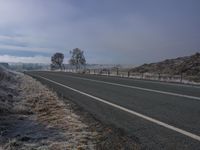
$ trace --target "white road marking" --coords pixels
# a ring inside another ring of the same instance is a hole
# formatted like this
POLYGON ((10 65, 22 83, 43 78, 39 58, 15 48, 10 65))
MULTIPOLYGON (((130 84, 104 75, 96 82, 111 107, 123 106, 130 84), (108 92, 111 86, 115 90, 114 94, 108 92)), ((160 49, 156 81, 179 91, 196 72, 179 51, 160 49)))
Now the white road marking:
POLYGON ((127 112, 134 115, 149 121, 166 128, 169 129, 170 129, 184 135, 196 140, 200 141, 200 136, 194 134, 189 132, 176 127, 160 121, 155 119, 142 114, 132 110, 126 108, 113 103, 109 102, 105 100, 92 95, 86 93, 73 88, 62 84, 52 80, 46 78, 38 75, 35 77, 39 77, 43 79, 58 85, 66 88, 73 91, 89 97, 95 100, 99 101, 103 103, 119 109, 123 111, 127 112))
POLYGON ((72 78, 85 80, 94 82, 107 84, 112 85, 123 87, 135 89, 140 90, 151 92, 158 93, 162 94, 175 96, 187 98, 191 99, 200 100, 200 97, 193 96, 182 94, 175 93, 171 92, 167 92, 158 90, 156 90, 145 88, 134 86, 132 86, 121 84, 110 82, 98 80, 91 79, 79 77, 73 77, 75 76, 66 75, 71 78, 72 78))
POLYGON ((130 82, 130 79, 134 79, 132 80, 139 82, 154 83, 164 85, 176 86, 183 87, 196 88, 200 89, 200 84, 196 84, 192 85, 193 84, 187 84, 175 82, 170 82, 164 81, 154 80, 156 81, 152 80, 144 79, 131 78, 123 78, 123 80, 129 80, 130 82))

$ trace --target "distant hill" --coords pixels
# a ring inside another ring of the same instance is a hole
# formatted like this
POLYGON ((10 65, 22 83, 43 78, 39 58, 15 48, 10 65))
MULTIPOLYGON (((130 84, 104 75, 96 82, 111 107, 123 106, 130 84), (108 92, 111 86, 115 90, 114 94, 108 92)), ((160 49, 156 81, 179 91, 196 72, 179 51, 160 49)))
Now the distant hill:
POLYGON ((200 81, 200 53, 196 53, 196 54, 189 56, 184 57, 180 57, 173 59, 168 59, 160 62, 147 64, 144 64, 138 67, 131 69, 131 72, 144 73, 156 73, 165 74, 176 75, 180 75, 182 72, 184 76, 191 76, 195 77, 193 79, 200 81))

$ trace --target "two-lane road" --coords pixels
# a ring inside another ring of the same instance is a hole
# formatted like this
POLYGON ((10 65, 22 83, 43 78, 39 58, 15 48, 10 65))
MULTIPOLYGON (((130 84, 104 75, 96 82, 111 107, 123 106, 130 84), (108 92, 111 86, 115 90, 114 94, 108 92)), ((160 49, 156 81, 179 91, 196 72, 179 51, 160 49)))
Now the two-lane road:
POLYGON ((151 149, 196 149, 200 149, 200 87, 196 86, 148 81, 123 78, 89 75, 84 75, 60 72, 28 72, 28 74, 36 78, 72 100, 95 116, 95 117, 107 124, 111 124, 123 129, 130 135, 137 139, 146 146, 151 149))

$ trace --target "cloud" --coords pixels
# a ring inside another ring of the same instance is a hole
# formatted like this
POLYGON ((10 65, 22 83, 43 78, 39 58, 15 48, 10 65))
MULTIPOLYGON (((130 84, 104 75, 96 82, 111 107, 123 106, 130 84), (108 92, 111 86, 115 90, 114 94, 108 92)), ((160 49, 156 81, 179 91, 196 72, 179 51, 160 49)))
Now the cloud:
POLYGON ((55 20, 61 21, 63 17, 72 17, 75 8, 71 5, 69 4, 71 3, 64 2, 61 0, 54 1, 54 0, 43 1, 39 0, 14 0, 16 1, 10 0, 1 0, 0 3, 0 14, 1 20, 0 25, 10 25, 8 26, 17 25, 20 29, 20 25, 22 27, 29 25, 32 27, 36 26, 37 29, 37 27, 41 27, 48 24, 52 23, 56 24, 55 20))
POLYGON ((49 57, 41 56, 25 57, 14 56, 6 55, 0 55, 0 62, 8 62, 12 63, 10 62, 15 63, 21 62, 24 63, 45 63, 49 64, 50 63, 50 59, 49 57))
POLYGON ((0 0, 0 51, 11 50, 15 56, 17 50, 21 55, 21 50, 28 54, 31 51, 38 55, 42 52, 51 55, 56 52, 63 52, 68 58, 68 52, 75 47, 79 47, 89 53, 89 63, 139 63, 155 61, 161 58, 168 58, 176 56, 187 55, 192 53, 198 50, 200 46, 199 41, 200 38, 199 27, 200 22, 198 5, 189 1, 189 6, 183 1, 177 9, 174 2, 163 2, 164 4, 154 2, 138 2, 133 0, 121 1, 94 1, 86 0, 82 1, 64 0, 50 0, 46 1, 36 0, 0 0))
MULTIPOLYGON (((51 57, 45 56, 41 56, 37 55, 39 56, 23 57, 19 56, 5 55, 0 55, 0 62, 4 62, 15 63, 20 63, 18 62, 25 63, 41 63, 50 64, 51 62, 51 57)), ((69 58, 67 57, 64 58, 64 63, 68 63, 69 58)))
POLYGON ((49 53, 55 51, 55 50, 48 48, 33 47, 26 47, 20 46, 6 45, 0 45, 0 49, 14 50, 17 51, 15 50, 24 51, 26 52, 27 51, 42 52, 46 52, 49 53))

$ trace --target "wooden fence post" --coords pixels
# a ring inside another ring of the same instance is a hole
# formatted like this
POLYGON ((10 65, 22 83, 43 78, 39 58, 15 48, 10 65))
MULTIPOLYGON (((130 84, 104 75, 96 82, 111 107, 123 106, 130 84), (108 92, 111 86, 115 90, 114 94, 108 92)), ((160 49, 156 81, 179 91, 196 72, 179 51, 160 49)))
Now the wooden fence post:
POLYGON ((158 80, 161 80, 161 73, 158 73, 158 80))
POLYGON ((181 82, 182 84, 183 75, 182 71, 181 73, 180 83, 181 82))

